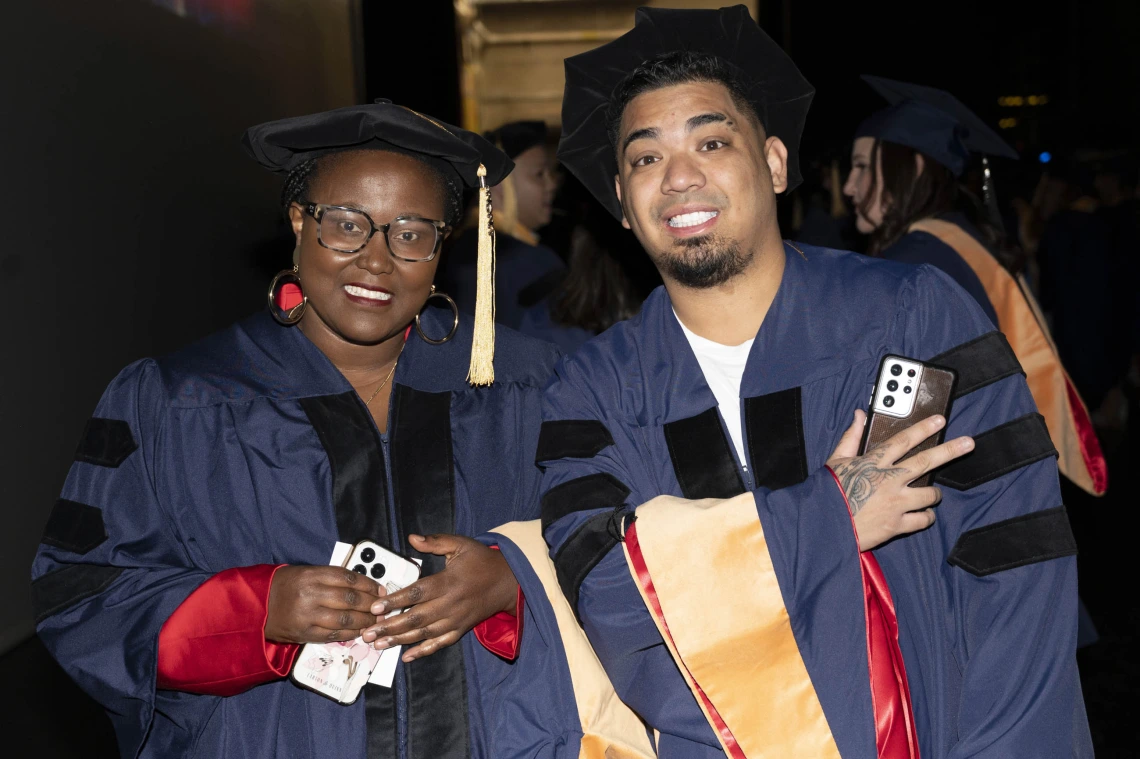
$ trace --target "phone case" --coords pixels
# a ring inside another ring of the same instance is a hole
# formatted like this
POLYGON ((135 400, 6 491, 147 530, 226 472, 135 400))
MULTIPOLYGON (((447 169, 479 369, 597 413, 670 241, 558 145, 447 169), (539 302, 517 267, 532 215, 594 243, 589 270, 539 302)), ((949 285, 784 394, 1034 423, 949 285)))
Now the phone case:
MULTIPOLYGON (((299 686, 346 705, 355 703, 385 651, 378 651, 359 637, 351 641, 327 643, 309 643, 303 647, 289 676, 299 686)), ((415 562, 392 552, 370 541, 361 541, 352 550, 348 557, 339 565, 373 578, 390 592, 406 587, 419 578, 420 568, 415 562)), ((385 616, 389 617, 402 612, 397 610, 385 616)))
MULTIPOLYGON (((886 356, 881 363, 871 404, 871 409, 860 448, 860 454, 924 419, 937 414, 949 418, 954 389, 957 379, 956 373, 952 370, 896 356, 886 356), (905 416, 889 414, 881 405, 888 383, 892 378, 890 367, 896 364, 920 367, 920 374, 917 378, 913 406, 905 416)), ((938 445, 944 442, 947 427, 945 425, 938 433, 925 440, 907 452, 903 459, 938 445)), ((931 472, 912 482, 910 487, 925 487, 931 484, 935 475, 931 472)))

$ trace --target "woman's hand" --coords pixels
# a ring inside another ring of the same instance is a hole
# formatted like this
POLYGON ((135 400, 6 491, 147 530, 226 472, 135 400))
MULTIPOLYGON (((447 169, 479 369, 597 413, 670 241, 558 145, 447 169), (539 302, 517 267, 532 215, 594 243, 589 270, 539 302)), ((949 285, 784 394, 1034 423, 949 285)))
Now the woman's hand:
POLYGON ((411 535, 408 541, 417 552, 446 556, 446 568, 442 571, 421 579, 406 588, 386 596, 372 605, 371 612, 379 618, 390 611, 406 608, 404 614, 378 620, 377 624, 363 632, 363 639, 379 649, 400 645, 420 644, 404 653, 401 660, 409 662, 455 643, 474 626, 502 611, 515 613, 518 585, 507 563, 500 553, 473 539, 452 535, 434 535, 426 537, 411 535))
POLYGON ((265 636, 268 640, 289 643, 348 641, 358 637, 362 629, 376 622, 376 615, 369 610, 382 593, 376 581, 347 569, 327 566, 283 566, 274 574, 269 597, 265 636))
POLYGON ((945 423, 945 418, 936 415, 919 422, 871 449, 861 456, 857 455, 866 415, 856 410, 854 422, 844 435, 827 463, 841 484, 853 517, 861 551, 871 550, 895 537, 926 529, 936 521, 932 507, 941 501, 941 493, 938 487, 909 487, 910 483, 931 471, 974 450, 974 441, 968 437, 962 437, 918 453, 900 462, 907 452, 937 432, 945 423))

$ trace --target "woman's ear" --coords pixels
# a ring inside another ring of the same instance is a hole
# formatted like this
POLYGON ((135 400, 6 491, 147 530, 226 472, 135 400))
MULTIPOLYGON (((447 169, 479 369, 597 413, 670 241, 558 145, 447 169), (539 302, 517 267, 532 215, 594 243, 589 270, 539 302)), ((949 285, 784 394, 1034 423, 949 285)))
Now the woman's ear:
POLYGON ((304 219, 304 212, 298 203, 294 202, 289 205, 288 212, 291 227, 294 233, 297 245, 300 246, 302 239, 302 234, 304 219))

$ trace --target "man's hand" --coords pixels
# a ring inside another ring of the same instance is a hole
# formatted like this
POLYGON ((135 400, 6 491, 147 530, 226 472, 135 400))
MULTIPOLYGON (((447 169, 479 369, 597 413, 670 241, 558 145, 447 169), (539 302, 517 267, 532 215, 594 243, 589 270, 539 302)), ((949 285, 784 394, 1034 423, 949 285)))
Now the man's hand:
POLYGON ((289 643, 348 641, 359 636, 361 629, 375 623, 377 617, 370 610, 382 592, 375 581, 347 569, 327 566, 284 566, 274 574, 269 597, 265 636, 268 640, 289 643))
POLYGON ((388 619, 380 619, 376 625, 363 632, 363 638, 380 649, 423 642, 403 654, 402 661, 409 662, 453 644, 476 625, 502 611, 515 612, 518 585, 506 561, 500 553, 472 539, 453 535, 434 535, 426 537, 411 535, 408 541, 418 552, 446 556, 446 566, 443 571, 421 579, 406 588, 386 596, 372 606, 371 612, 379 617, 393 610, 407 608, 404 613, 388 619))
POLYGON ((870 550, 895 537, 926 529, 936 521, 932 507, 941 501, 941 493, 938 487, 909 487, 910 483, 936 468, 973 450, 975 442, 969 437, 958 438, 899 461, 907 452, 937 432, 945 423, 945 418, 937 415, 919 422, 871 449, 861 456, 857 455, 866 415, 856 410, 854 422, 844 435, 827 463, 836 475, 846 496, 853 517, 861 551, 870 550))

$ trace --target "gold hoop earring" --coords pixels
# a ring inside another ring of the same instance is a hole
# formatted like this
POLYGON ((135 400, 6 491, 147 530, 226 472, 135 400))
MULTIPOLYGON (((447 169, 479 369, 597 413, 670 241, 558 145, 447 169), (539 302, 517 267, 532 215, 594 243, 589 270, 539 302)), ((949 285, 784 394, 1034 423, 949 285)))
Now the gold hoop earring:
POLYGON ((426 342, 433 345, 440 345, 445 343, 452 339, 457 330, 460 320, 458 307, 454 300, 448 295, 444 293, 436 292, 435 284, 433 284, 427 300, 436 297, 445 299, 453 312, 453 324, 451 329, 447 335, 441 339, 433 339, 427 336, 423 331, 421 327, 419 313, 415 318, 415 324, 416 330, 420 337, 426 342))
POLYGON ((299 275, 299 266, 295 264, 292 269, 286 269, 277 273, 271 282, 267 295, 267 303, 270 314, 279 323, 286 326, 292 326, 300 321, 307 307, 307 298, 304 294, 299 275))

